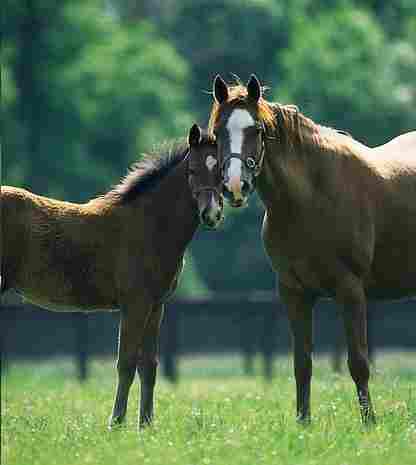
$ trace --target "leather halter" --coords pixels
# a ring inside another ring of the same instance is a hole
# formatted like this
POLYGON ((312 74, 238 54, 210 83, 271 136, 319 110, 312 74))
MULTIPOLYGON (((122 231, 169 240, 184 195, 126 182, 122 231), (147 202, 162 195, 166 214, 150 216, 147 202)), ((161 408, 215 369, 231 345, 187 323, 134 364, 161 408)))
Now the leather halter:
POLYGON ((249 167, 247 163, 248 158, 254 158, 252 157, 242 157, 241 153, 236 153, 232 152, 226 156, 225 156, 223 161, 221 165, 221 173, 224 178, 225 170, 225 164, 233 158, 240 160, 243 166, 244 165, 248 168, 250 172, 253 172, 255 178, 260 174, 263 163, 265 151, 265 145, 264 141, 265 133, 263 127, 262 132, 262 138, 260 156, 259 160, 254 160, 257 164, 253 167, 249 167))

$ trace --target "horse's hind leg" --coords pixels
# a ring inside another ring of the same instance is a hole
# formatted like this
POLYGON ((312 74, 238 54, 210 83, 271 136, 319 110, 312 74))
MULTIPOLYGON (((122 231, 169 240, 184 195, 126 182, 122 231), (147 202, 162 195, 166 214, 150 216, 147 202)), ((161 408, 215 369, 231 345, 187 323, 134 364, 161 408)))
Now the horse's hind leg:
POLYGON ((142 349, 139 353, 137 368, 141 383, 140 412, 139 423, 141 427, 151 423, 153 418, 153 402, 158 362, 159 342, 160 326, 163 315, 164 306, 158 303, 153 310, 146 327, 146 332, 143 340, 142 349))
POLYGON ((138 359, 139 349, 142 343, 148 318, 151 314, 152 304, 143 302, 137 306, 129 305, 122 308, 120 319, 118 358, 117 364, 118 380, 117 390, 113 409, 109 424, 109 428, 119 425, 124 421, 127 409, 128 398, 131 385, 134 379, 138 359))
POLYGON ((349 277, 337 291, 337 300, 343 307, 343 315, 346 332, 348 351, 348 364, 350 372, 356 386, 363 423, 368 424, 375 423, 375 416, 372 405, 370 395, 368 384, 370 375, 368 354, 367 335, 366 312, 366 297, 360 280, 350 275, 349 277))

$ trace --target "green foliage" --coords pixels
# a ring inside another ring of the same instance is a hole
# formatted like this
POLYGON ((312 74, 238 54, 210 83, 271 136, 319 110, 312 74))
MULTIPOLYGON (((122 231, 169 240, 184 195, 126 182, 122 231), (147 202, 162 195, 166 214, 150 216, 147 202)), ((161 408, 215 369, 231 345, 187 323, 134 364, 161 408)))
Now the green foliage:
POLYGON ((210 294, 209 288, 207 286, 206 281, 202 279, 201 275, 197 272, 196 268, 195 261, 191 253, 185 254, 184 267, 179 281, 178 288, 175 294, 176 297, 189 297, 206 296, 210 294))
POLYGON ((416 123, 414 116, 414 98, 411 94, 413 87, 409 82, 409 75, 414 74, 416 64, 414 46, 405 40, 391 42, 375 18, 366 10, 341 8, 326 12, 320 13, 314 18, 314 22, 309 22, 303 17, 298 18, 291 33, 291 46, 277 58, 283 63, 285 71, 283 82, 276 92, 276 96, 300 104, 305 113, 324 123, 350 131, 355 137, 373 144, 381 143, 403 131, 410 130, 412 125, 416 123), (316 21, 321 26, 316 28, 316 21))
MULTIPOLYGON (((377 144, 416 127, 416 2, 412 0, 385 1, 381 0, 183 0, 141 0, 60 0, 3 0, 2 51, 3 182, 28 187, 37 192, 71 200, 83 200, 105 191, 124 174, 129 163, 164 139, 184 135, 196 114, 201 125, 206 124, 212 97, 208 95, 214 75, 219 72, 229 81, 235 72, 245 81, 253 71, 270 88, 269 99, 298 104, 305 113, 321 123, 347 130, 362 141, 377 144)), ((275 285, 260 239, 262 212, 259 202, 252 198, 249 208, 239 212, 229 209, 223 229, 217 233, 200 232, 192 246, 191 265, 186 269, 180 292, 269 289, 275 285)))
POLYGON ((265 80, 270 80, 276 71, 276 64, 266 57, 271 57, 281 48, 286 47, 289 32, 285 14, 285 2, 281 3, 270 0, 203 0, 196 2, 192 0, 184 0, 179 2, 173 15, 165 20, 168 36, 192 66, 192 80, 188 91, 202 118, 207 119, 207 109, 211 104, 211 98, 203 91, 211 91, 212 81, 216 73, 221 73, 228 79, 232 79, 231 72, 239 75, 244 81, 254 71, 265 80))
MULTIPOLYGON (((36 141, 36 150, 31 150, 33 143, 23 140, 24 148, 19 158, 6 157, 6 181, 14 184, 21 183, 13 175, 16 165, 24 162, 28 167, 25 184, 39 192, 80 199, 102 192, 126 170, 127 164, 152 144, 173 135, 182 135, 189 125, 190 119, 185 108, 187 100, 183 85, 186 81, 187 65, 167 42, 156 33, 151 25, 143 21, 133 25, 121 25, 114 16, 104 10, 102 1, 83 2, 79 0, 60 2, 60 7, 47 9, 48 21, 44 16, 45 3, 33 2, 34 9, 22 8, 16 18, 15 30, 11 29, 5 40, 15 52, 8 62, 17 82, 19 98, 10 114, 36 141), (30 39, 21 33, 21 25, 29 25, 32 20, 35 24, 33 34, 39 44, 30 51, 35 55, 28 64, 23 48, 30 39), (27 70, 37 77, 30 80, 18 78, 23 59, 27 70), (56 182, 56 173, 61 173, 62 178, 56 182)), ((8 136, 13 141, 22 135, 12 131, 8 136)))

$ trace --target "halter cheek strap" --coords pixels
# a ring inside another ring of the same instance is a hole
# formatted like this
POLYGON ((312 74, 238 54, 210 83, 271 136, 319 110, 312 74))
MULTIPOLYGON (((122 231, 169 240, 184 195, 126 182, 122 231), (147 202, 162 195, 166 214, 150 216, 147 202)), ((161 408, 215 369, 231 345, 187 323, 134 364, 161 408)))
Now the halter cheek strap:
MULTIPOLYGON (((253 169, 254 173, 255 178, 256 177, 260 174, 263 163, 264 156, 265 150, 265 146, 264 141, 262 136, 261 150, 260 153, 260 157, 257 163, 256 162, 257 168, 253 169)), ((243 166, 246 162, 246 158, 243 158, 240 153, 231 153, 225 157, 222 163, 221 168, 222 173, 224 173, 225 164, 230 160, 233 158, 239 159, 242 162, 243 166)))

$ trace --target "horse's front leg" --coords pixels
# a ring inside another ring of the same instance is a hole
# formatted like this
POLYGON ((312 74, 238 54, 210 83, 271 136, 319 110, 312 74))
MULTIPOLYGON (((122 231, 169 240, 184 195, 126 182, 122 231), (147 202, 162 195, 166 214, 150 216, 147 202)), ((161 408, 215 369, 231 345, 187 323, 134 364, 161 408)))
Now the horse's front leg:
POLYGON ((281 284, 279 286, 282 301, 287 305, 288 317, 293 337, 294 351, 294 368, 296 384, 297 410, 297 420, 301 423, 309 424, 311 415, 310 410, 310 397, 312 370, 313 331, 312 330, 313 307, 315 302, 315 298, 292 290, 281 284))
POLYGON ((154 390, 156 379, 158 362, 160 325, 162 320, 164 308, 163 304, 159 304, 154 306, 152 313, 147 324, 142 346, 139 352, 139 356, 137 364, 137 369, 140 379, 141 386, 139 418, 139 426, 143 427, 151 423, 153 419, 153 410, 154 390))
POLYGON ((356 386, 363 424, 375 424, 375 416, 371 401, 368 384, 370 375, 367 339, 366 298, 362 283, 359 279, 350 274, 337 289, 336 299, 343 309, 343 316, 346 333, 348 352, 348 364, 351 376, 354 381, 356 386))
POLYGON ((126 305, 122 307, 120 319, 119 334, 118 359, 117 363, 118 381, 116 394, 112 414, 110 418, 109 425, 110 429, 124 422, 127 409, 128 398, 131 385, 134 379, 138 360, 139 349, 143 341, 146 324, 151 314, 152 306, 150 302, 136 302, 136 305, 126 305))

